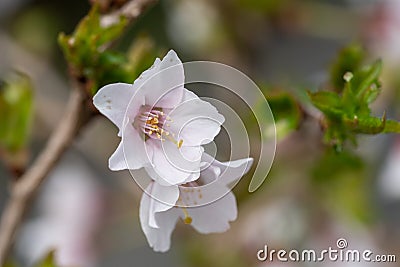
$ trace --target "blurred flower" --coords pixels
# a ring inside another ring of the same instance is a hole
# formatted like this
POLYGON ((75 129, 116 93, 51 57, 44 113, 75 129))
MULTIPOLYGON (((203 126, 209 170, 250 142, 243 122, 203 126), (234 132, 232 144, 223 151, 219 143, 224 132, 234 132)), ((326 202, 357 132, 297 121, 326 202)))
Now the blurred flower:
POLYGON ((394 67, 399 66, 400 56, 400 1, 384 0, 376 3, 376 8, 373 9, 371 17, 368 20, 365 26, 365 36, 367 44, 374 54, 383 58, 385 64, 394 67))
POLYGON ((397 138, 394 145, 391 148, 391 150, 381 172, 379 182, 380 189, 382 193, 382 196, 385 200, 392 201, 400 200, 400 163, 399 165, 400 159, 400 142, 398 138, 397 138))
POLYGON ((73 159, 62 164, 49 178, 38 201, 39 216, 28 221, 23 227, 17 243, 17 252, 25 262, 24 266, 29 266, 41 259, 50 251, 55 250, 55 259, 57 264, 61 266, 72 266, 87 267, 96 266, 97 256, 95 239, 102 223, 103 213, 102 206, 104 203, 104 192, 101 185, 94 179, 93 174, 81 160, 73 159))
POLYGON ((118 147, 109 160, 110 170, 135 169, 145 167, 158 174, 155 178, 161 185, 176 185, 196 180, 200 174, 200 161, 203 149, 200 145, 211 142, 219 132, 224 118, 211 104, 200 99, 193 93, 184 88, 184 74, 183 65, 175 52, 171 50, 161 61, 158 57, 151 68, 142 73, 133 85, 120 83, 112 84, 102 87, 94 97, 94 105, 119 128, 119 135, 122 139, 118 147), (187 159, 191 159, 191 164, 184 170, 175 167, 165 155, 166 148, 177 150, 187 159))
POLYGON ((207 1, 186 0, 182 1, 170 2, 167 10, 168 14, 167 19, 167 30, 171 39, 179 48, 188 52, 208 51, 204 49, 210 49, 221 37, 225 32, 221 31, 221 23, 216 9, 211 3, 207 1))
POLYGON ((146 191, 142 197, 140 205, 140 219, 142 228, 150 245, 155 251, 164 252, 170 249, 171 235, 177 222, 178 218, 182 218, 185 224, 190 224, 200 233, 206 234, 226 232, 229 228, 229 222, 235 220, 237 216, 237 209, 235 195, 228 189, 228 184, 238 180, 248 171, 252 164, 253 158, 248 158, 226 162, 219 162, 204 152, 201 163, 208 164, 208 167, 201 171, 201 176, 197 181, 188 183, 182 186, 163 186, 155 182, 151 182, 146 191), (207 202, 202 206, 197 204, 204 203, 204 199, 215 199, 216 193, 220 198, 213 202, 207 202), (207 190, 201 185, 211 185, 213 190, 207 190), (178 205, 172 206, 167 203, 175 203, 178 205))
POLYGON ((267 206, 264 202, 261 207, 255 207, 246 215, 240 230, 240 241, 243 247, 257 248, 268 240, 268 245, 287 247, 300 241, 304 237, 304 233, 306 229, 306 219, 303 207, 293 199, 289 198, 281 198, 269 202, 267 206))

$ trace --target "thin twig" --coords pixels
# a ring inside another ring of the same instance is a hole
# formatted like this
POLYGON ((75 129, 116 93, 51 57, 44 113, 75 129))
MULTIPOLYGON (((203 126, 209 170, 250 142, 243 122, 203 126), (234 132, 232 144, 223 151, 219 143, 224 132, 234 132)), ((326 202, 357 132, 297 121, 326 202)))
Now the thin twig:
POLYGON ((101 18, 100 23, 102 25, 108 25, 113 24, 119 22, 121 16, 125 17, 131 22, 135 20, 149 8, 157 2, 157 0, 131 0, 133 1, 129 1, 119 9, 111 13, 103 15, 101 18))
POLYGON ((31 167, 12 187, 10 199, 3 212, 0 227, 0 266, 4 265, 8 254, 11 248, 16 230, 21 223, 24 214, 30 202, 47 175, 53 168, 65 151, 70 145, 81 128, 88 120, 89 115, 85 113, 86 102, 83 90, 75 89, 71 93, 67 107, 63 117, 48 142, 46 146, 31 167))
MULTIPOLYGON (((53 133, 44 149, 29 169, 16 181, 11 190, 11 195, 9 200, 4 209, 0 223, 0 266, 4 266, 10 251, 18 228, 22 222, 25 212, 27 211, 34 196, 45 179, 47 175, 53 168, 64 153, 66 149, 70 146, 82 127, 89 122, 94 113, 85 85, 77 82, 75 87, 72 91, 68 102, 66 110, 57 127, 53 133)), ((121 16, 126 16, 130 23, 134 22, 142 13, 158 1, 156 0, 132 0, 113 13, 108 15, 104 15, 101 19, 109 22, 121 16)), ((72 80, 79 80, 72 74, 72 80)))

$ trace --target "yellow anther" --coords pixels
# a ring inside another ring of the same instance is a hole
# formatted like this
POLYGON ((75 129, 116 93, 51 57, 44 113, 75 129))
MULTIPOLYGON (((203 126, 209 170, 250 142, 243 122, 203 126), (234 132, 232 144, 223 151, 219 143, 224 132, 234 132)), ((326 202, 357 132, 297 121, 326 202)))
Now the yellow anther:
POLYGON ((165 141, 165 139, 167 139, 175 144, 178 148, 178 149, 182 147, 183 142, 182 138, 181 140, 177 140, 174 133, 171 133, 163 128, 165 124, 168 128, 171 125, 165 121, 172 122, 174 121, 168 116, 165 116, 165 112, 159 111, 161 112, 155 111, 147 116, 148 115, 144 114, 143 115, 143 119, 145 115, 146 116, 145 121, 144 130, 147 135, 150 136, 154 134, 155 134, 158 140, 165 141), (157 113, 158 114, 153 114, 153 113, 157 113))
POLYGON ((188 217, 185 217, 183 221, 184 221, 185 224, 191 224, 192 223, 192 219, 189 215, 188 217))
POLYGON ((190 217, 188 213, 186 208, 182 207, 183 212, 185 217, 183 220, 185 224, 191 224, 193 220, 192 217, 190 217))

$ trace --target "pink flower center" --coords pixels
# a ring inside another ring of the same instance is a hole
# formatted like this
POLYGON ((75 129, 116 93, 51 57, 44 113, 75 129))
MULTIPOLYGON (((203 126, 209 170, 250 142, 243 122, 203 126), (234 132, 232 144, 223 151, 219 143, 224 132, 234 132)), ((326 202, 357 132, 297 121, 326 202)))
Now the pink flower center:
POLYGON ((143 112, 139 115, 139 119, 141 123, 140 126, 141 130, 150 138, 157 139, 163 141, 168 140, 176 144, 179 149, 182 145, 184 140, 180 139, 178 142, 175 138, 175 134, 165 129, 170 126, 170 123, 174 123, 172 119, 162 111, 157 109, 151 109, 153 110, 143 112))

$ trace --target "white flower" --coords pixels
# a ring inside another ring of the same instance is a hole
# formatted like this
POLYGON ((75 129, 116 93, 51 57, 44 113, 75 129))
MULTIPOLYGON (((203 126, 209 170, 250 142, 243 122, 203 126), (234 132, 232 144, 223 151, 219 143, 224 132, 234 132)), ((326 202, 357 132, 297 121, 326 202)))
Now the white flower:
POLYGON ((161 185, 173 185, 186 183, 197 179, 200 174, 200 161, 203 149, 200 145, 211 142, 220 131, 220 127, 225 118, 211 104, 200 99, 193 93, 184 88, 184 71, 182 63, 175 52, 171 50, 162 60, 157 58, 151 68, 142 73, 133 85, 121 83, 112 84, 102 87, 94 97, 93 102, 97 109, 114 123, 119 129, 119 134, 122 138, 121 142, 116 150, 109 160, 109 166, 110 170, 137 169, 144 167, 156 173, 155 177, 161 185), (176 162, 180 163, 184 162, 183 166, 176 167, 176 162))
POLYGON ((161 185, 156 182, 151 182, 142 197, 140 205, 140 217, 141 225, 149 244, 155 251, 164 252, 170 248, 170 241, 172 232, 179 218, 182 218, 185 224, 189 224, 199 232, 204 234, 224 232, 229 229, 229 222, 235 220, 237 216, 237 209, 235 196, 229 189, 228 184, 238 180, 248 171, 252 164, 253 159, 249 158, 223 163, 217 161, 210 156, 204 153, 201 161, 209 166, 201 172, 201 176, 197 181, 188 183, 182 186, 165 186, 161 185), (173 205, 167 203, 174 203, 177 205, 173 205))

